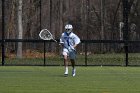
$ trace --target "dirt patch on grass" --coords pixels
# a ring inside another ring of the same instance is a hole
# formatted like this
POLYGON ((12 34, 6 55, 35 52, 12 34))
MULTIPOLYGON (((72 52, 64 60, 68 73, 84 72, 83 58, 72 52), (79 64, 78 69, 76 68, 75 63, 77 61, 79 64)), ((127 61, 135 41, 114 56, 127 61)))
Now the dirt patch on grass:
MULTIPOLYGON (((40 52, 36 50, 27 50, 22 52, 24 53, 22 54, 23 58, 44 58, 44 53, 40 52)), ((58 55, 56 53, 52 53, 48 52, 49 53, 45 53, 45 57, 54 57, 58 55)), ((16 53, 5 53, 7 54, 6 57, 9 58, 16 58, 16 53)))

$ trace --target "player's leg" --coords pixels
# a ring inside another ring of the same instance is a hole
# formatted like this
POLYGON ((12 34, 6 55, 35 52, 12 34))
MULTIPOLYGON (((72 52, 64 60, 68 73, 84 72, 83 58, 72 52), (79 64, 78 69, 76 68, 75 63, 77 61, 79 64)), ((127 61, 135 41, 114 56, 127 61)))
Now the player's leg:
POLYGON ((68 56, 66 55, 64 55, 64 64, 65 70, 64 75, 68 75, 68 56))
POLYGON ((72 70, 72 76, 75 76, 76 74, 75 61, 74 59, 69 59, 71 60, 72 70))
POLYGON ((67 49, 63 49, 64 64, 65 70, 64 75, 67 76, 68 74, 68 50, 67 49))
POLYGON ((76 56, 76 52, 75 51, 71 51, 69 54, 70 59, 72 67, 72 76, 75 76, 76 74, 75 62, 76 56))
POLYGON ((70 59, 73 70, 75 67, 75 60, 74 59, 70 59))

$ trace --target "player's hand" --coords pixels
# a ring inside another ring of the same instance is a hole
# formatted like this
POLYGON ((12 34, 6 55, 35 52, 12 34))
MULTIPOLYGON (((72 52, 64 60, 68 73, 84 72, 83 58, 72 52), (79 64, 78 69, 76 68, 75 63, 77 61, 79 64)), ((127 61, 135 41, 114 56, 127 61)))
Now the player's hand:
POLYGON ((64 43, 60 42, 59 41, 59 45, 62 45, 62 47, 64 43))
POLYGON ((76 44, 72 47, 75 48, 76 48, 77 44, 76 44))

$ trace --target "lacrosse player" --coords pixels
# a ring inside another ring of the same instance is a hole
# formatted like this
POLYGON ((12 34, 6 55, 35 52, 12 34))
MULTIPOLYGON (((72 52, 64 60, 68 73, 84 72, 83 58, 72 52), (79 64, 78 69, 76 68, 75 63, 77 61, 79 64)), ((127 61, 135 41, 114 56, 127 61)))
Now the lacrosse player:
POLYGON ((80 42, 80 38, 75 34, 74 34, 72 30, 73 30, 73 26, 71 24, 67 24, 66 26, 65 24, 65 31, 66 32, 62 33, 60 40, 60 44, 61 43, 63 48, 62 52, 64 59, 64 63, 65 69, 64 76, 68 76, 68 57, 70 59, 72 67, 72 76, 75 76, 76 74, 75 62, 76 54, 76 47, 80 42))

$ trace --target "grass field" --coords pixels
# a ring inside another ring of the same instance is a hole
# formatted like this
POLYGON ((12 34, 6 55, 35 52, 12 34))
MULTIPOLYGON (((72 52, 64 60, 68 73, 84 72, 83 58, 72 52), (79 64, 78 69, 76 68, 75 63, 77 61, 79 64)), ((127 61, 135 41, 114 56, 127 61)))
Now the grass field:
MULTIPOLYGON (((39 66, 1 66, 0 69, 0 93, 140 93, 140 68, 138 67, 89 67, 77 67, 77 73, 76 77, 72 77, 70 72, 69 77, 64 77, 63 74, 63 68, 62 66, 58 66, 50 67, 52 66, 47 67, 39 66)), ((71 73, 71 68, 69 70, 71 73)))

